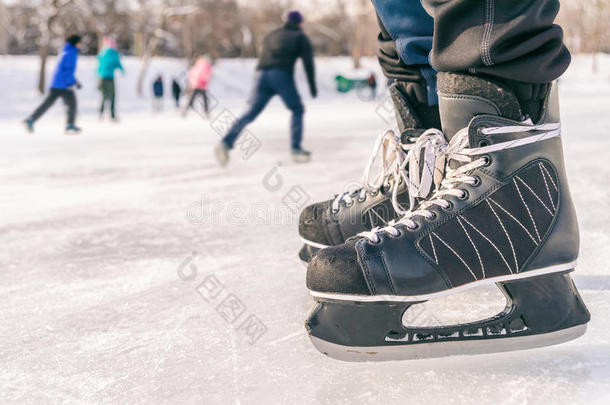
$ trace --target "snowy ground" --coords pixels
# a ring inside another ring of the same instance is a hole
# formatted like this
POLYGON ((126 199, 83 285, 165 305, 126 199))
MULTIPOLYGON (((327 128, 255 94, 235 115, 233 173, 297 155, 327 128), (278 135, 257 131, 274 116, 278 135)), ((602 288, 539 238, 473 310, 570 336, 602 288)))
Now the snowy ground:
MULTIPOLYGON (((353 96, 331 97, 329 79, 321 99, 307 102, 305 145, 315 153, 310 165, 294 165, 289 158, 286 132, 289 116, 277 100, 249 129, 262 145, 246 160, 237 150, 227 171, 216 167, 211 151, 218 138, 219 120, 203 121, 196 113, 183 120, 171 109, 154 116, 125 88, 125 112, 120 123, 100 122, 93 113, 94 101, 83 100, 82 137, 63 137, 61 107, 40 121, 35 135, 27 135, 18 122, 39 99, 26 91, 27 58, 0 59, 0 76, 14 75, 15 81, 2 80, 0 135, 0 403, 56 403, 60 402, 254 404, 485 403, 511 404, 532 403, 608 403, 610 396, 610 317, 609 228, 610 140, 608 136, 610 95, 610 63, 604 58, 597 76, 588 75, 588 59, 577 59, 563 81, 561 95, 565 150, 573 195, 578 209, 582 235, 581 258, 574 278, 593 316, 586 336, 565 345, 525 352, 420 361, 362 364, 337 362, 319 354, 309 343, 302 323, 313 303, 304 286, 304 269, 298 260, 297 215, 290 211, 299 197, 313 201, 329 197, 351 180, 357 180, 375 136, 387 126, 375 111, 381 101, 365 102, 353 96), (9 72, 8 62, 20 65, 26 73, 9 72), (234 321, 226 309, 229 302, 240 316, 234 321)), ((221 91, 213 119, 228 111, 239 113, 243 105, 227 91, 221 91)), ((490 295, 469 293, 459 303, 466 313, 471 299, 488 302, 490 295)), ((320 70, 327 77, 346 61, 328 61, 320 70)))

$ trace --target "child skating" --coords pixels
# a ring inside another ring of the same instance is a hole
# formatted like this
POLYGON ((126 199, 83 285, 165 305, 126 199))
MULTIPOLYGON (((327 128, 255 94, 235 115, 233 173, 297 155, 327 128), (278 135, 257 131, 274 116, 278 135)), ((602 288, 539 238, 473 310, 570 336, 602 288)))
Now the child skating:
POLYGON ((24 121, 28 132, 34 133, 34 123, 53 105, 58 98, 62 99, 67 108, 67 123, 65 131, 67 135, 80 133, 81 129, 75 125, 77 109, 77 102, 75 93, 72 88, 80 89, 81 86, 75 77, 78 55, 81 44, 81 37, 78 35, 71 35, 67 39, 58 63, 55 70, 49 92, 47 96, 40 106, 24 121))

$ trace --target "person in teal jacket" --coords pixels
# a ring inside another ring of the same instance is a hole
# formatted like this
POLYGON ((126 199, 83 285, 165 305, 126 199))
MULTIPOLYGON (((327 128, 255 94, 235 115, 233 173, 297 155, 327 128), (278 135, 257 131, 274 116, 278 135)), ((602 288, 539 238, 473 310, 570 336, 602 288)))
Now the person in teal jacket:
POLYGON ((118 68, 123 73, 124 73, 119 54, 116 49, 116 41, 110 37, 105 37, 103 43, 103 47, 101 51, 98 55, 99 66, 98 69, 98 74, 100 78, 100 88, 102 95, 102 99, 99 111, 101 118, 103 115, 106 103, 110 102, 110 113, 112 121, 117 119, 115 111, 115 90, 114 73, 118 68))

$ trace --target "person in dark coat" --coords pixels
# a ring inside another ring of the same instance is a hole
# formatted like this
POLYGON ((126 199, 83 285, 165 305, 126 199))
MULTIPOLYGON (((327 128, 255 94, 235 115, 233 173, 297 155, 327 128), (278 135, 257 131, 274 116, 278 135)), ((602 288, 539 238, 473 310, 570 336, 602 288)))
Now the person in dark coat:
POLYGON ((182 89, 177 79, 178 78, 173 78, 172 81, 172 95, 175 102, 175 108, 179 108, 180 104, 179 102, 182 91, 182 89))
POLYGON ((294 69, 295 63, 298 58, 302 59, 307 77, 311 96, 315 98, 317 94, 312 46, 308 38, 301 28, 303 21, 303 17, 299 11, 291 11, 286 14, 284 26, 273 31, 266 36, 263 41, 263 49, 256 69, 260 71, 249 109, 245 114, 235 121, 224 138, 216 147, 215 153, 220 165, 225 166, 229 161, 229 152, 234 146, 242 130, 260 114, 273 96, 279 95, 286 106, 292 112, 291 129, 291 146, 293 159, 298 162, 305 162, 310 160, 310 152, 306 151, 301 148, 304 108, 294 80, 294 69))
POLYGON ((24 121, 27 129, 31 134, 34 130, 34 123, 38 119, 53 105, 58 98, 62 98, 63 102, 67 107, 67 117, 66 134, 74 134, 79 133, 81 129, 75 125, 76 114, 77 110, 77 103, 75 93, 72 88, 75 87, 80 89, 81 85, 75 77, 78 55, 81 44, 81 37, 78 35, 70 35, 67 39, 61 55, 55 69, 49 92, 47 96, 40 106, 24 121))
POLYGON ((162 75, 158 75, 154 82, 152 86, 153 90, 153 111, 158 111, 162 110, 163 106, 164 87, 162 75))

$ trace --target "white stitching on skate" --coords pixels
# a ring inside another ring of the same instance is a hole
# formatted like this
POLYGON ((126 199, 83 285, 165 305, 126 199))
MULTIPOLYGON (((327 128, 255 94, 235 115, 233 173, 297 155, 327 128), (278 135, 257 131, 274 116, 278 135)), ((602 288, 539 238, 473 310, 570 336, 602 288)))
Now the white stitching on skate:
POLYGON ((551 195, 550 189, 547 182, 546 177, 543 170, 542 169, 542 165, 543 164, 539 163, 540 172, 545 184, 547 192, 551 205, 554 211, 556 208, 554 202, 551 195))
POLYGON ((479 251, 474 243, 471 238, 469 234, 461 221, 460 216, 456 217, 456 218, 474 249, 477 255, 478 259, 479 260, 482 272, 482 277, 485 278, 485 269, 479 251))
POLYGON ((541 240, 537 227, 530 210, 523 197, 521 193, 517 183, 515 179, 513 177, 513 182, 521 199, 521 200, 524 205, 533 224, 538 240, 541 241, 541 240))
POLYGON ((546 205, 539 196, 535 193, 533 189, 518 176, 515 176, 516 178, 517 179, 526 186, 528 190, 532 193, 541 204, 549 213, 552 217, 554 214, 546 205))
POLYGON ((519 268, 515 250, 511 239, 510 236, 504 226, 503 223, 491 204, 489 200, 489 199, 485 201, 488 203, 489 207, 495 216, 503 230, 509 242, 514 259, 515 263, 515 272, 519 272, 518 271, 519 268))
POLYGON ((372 209, 370 210, 369 211, 369 215, 371 219, 371 226, 374 227, 372 214, 375 214, 376 217, 380 219, 381 223, 387 225, 387 221, 383 218, 373 209, 372 209))
POLYGON ((494 0, 487 0, 485 8, 485 26, 481 45, 482 47, 481 51, 481 55, 483 62, 486 66, 490 66, 494 64, 493 63, 490 52, 490 40, 494 24, 494 0))
POLYGON ((506 265, 509 270, 509 271, 512 275, 513 272, 510 266, 502 253, 496 245, 486 236, 477 228, 464 217, 462 215, 463 220, 468 224, 475 230, 493 246, 496 250, 506 265))
POLYGON ((540 169, 541 176, 543 179, 547 192, 547 194, 549 198, 549 200, 553 209, 555 209, 555 205, 551 194, 550 191, 550 189, 547 182, 545 174, 542 168, 542 165, 539 161, 538 165, 540 169))
POLYGON ((433 231, 432 234, 433 235, 440 241, 457 257, 458 257, 471 274, 475 280, 479 280, 468 265, 454 249, 450 246, 435 233, 433 231))
POLYGON ((544 171, 548 176, 551 183, 556 191, 559 191, 557 186, 554 181, 551 175, 545 166, 541 163, 540 164, 541 166, 544 171))
POLYGON ((436 264, 438 265, 439 264, 437 255, 436 251, 431 234, 428 234, 429 237, 433 252, 436 264))
POLYGON ((532 240, 537 247, 538 243, 533 236, 522 223, 509 212, 500 205, 494 200, 491 198, 487 199, 492 202, 497 206, 505 213, 516 222, 517 222, 532 240))

